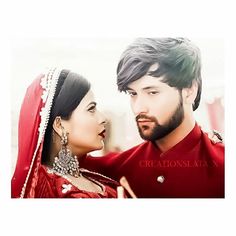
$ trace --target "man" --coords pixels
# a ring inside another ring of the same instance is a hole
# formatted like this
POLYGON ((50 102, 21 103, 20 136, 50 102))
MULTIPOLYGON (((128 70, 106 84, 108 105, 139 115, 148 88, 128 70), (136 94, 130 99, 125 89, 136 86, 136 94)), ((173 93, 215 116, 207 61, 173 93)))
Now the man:
POLYGON ((131 98, 131 107, 135 115, 140 136, 147 141, 120 154, 112 154, 98 158, 87 158, 84 165, 117 180, 125 176, 137 197, 215 197, 220 198, 224 197, 224 145, 220 143, 213 143, 197 124, 192 113, 198 108, 200 100, 202 87, 200 51, 192 42, 184 38, 140 38, 130 45, 121 57, 117 70, 117 83, 119 91, 123 91, 129 94, 131 98))

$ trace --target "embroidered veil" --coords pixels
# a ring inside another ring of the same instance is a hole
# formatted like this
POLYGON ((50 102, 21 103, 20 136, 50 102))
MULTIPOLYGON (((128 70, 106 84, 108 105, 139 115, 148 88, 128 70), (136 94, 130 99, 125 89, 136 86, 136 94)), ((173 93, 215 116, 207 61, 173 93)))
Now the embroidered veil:
POLYGON ((57 84, 61 70, 56 68, 53 68, 48 70, 45 74, 40 74, 28 88, 23 101, 20 112, 18 131, 18 157, 14 174, 12 178, 11 186, 12 188, 12 198, 24 197, 31 198, 35 196, 35 188, 37 184, 38 178, 37 172, 41 162, 44 136, 47 126, 50 114, 52 104, 56 89, 57 84))

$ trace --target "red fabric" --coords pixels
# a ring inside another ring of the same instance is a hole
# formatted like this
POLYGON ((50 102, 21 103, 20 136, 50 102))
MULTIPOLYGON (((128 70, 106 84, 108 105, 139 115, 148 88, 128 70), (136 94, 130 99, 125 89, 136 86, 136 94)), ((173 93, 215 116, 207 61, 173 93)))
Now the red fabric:
POLYGON ((12 180, 12 197, 20 197, 21 190, 25 181, 32 159, 36 147, 39 133, 38 129, 41 119, 39 114, 42 107, 42 102, 41 95, 43 91, 40 85, 40 80, 44 75, 41 74, 28 88, 23 102, 21 108, 19 121, 18 132, 18 157, 14 174, 12 180))
POLYGON ((224 145, 221 143, 214 144, 209 140, 208 135, 203 132, 197 124, 196 124, 193 130, 179 143, 165 153, 161 153, 160 149, 150 142, 145 142, 120 154, 108 154, 106 157, 88 158, 81 164, 85 167, 103 174, 117 180, 121 177, 125 176, 134 192, 139 198, 175 198, 194 197, 198 198, 202 197, 206 198, 210 197, 215 198, 220 198, 224 197, 224 145), (157 181, 158 176, 164 176, 164 182, 161 183, 157 181))
POLYGON ((82 197, 95 198, 116 197, 116 188, 119 184, 117 182, 107 179, 97 174, 85 174, 84 176, 88 178, 92 178, 96 181, 103 183, 105 186, 104 194, 94 193, 83 191, 72 185, 72 189, 64 194, 62 194, 62 184, 68 184, 67 180, 54 174, 48 174, 45 169, 41 164, 41 160, 43 145, 43 139, 37 148, 39 133, 39 128, 41 120, 40 112, 45 103, 42 102, 41 95, 43 94, 43 90, 40 84, 41 79, 44 75, 41 74, 28 88, 20 111, 18 139, 18 157, 14 174, 12 178, 11 186, 12 190, 12 197, 17 198, 21 197, 28 198, 37 198, 42 197, 46 198, 69 197, 81 198, 82 197), (25 191, 22 197, 21 193, 25 183, 25 191), (33 158, 35 153, 35 158, 33 158))
POLYGON ((92 177, 91 178, 95 179, 100 182, 99 183, 103 184, 105 188, 102 193, 98 193, 85 191, 77 188, 77 187, 72 185, 69 181, 62 177, 54 174, 55 173, 48 173, 47 168, 44 166, 40 165, 39 172, 39 177, 37 185, 35 191, 35 198, 117 198, 117 194, 116 190, 115 190, 118 185, 116 182, 102 177, 95 173, 84 173, 82 174, 88 178, 92 177), (68 191, 64 192, 63 191, 63 186, 65 186, 66 184, 66 186, 71 185, 71 187, 68 191))

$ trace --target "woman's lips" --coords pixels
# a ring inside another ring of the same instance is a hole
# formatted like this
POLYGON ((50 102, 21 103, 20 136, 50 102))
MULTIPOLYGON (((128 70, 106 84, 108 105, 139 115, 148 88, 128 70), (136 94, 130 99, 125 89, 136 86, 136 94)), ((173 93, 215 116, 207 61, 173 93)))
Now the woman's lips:
POLYGON ((106 130, 104 129, 100 134, 99 132, 99 136, 102 136, 100 137, 105 138, 105 134, 106 130))

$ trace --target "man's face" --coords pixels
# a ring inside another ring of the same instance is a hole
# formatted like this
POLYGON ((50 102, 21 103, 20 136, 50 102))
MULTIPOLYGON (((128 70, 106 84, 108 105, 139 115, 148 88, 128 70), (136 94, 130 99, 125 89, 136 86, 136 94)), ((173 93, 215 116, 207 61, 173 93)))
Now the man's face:
POLYGON ((164 137, 170 133, 175 129, 182 123, 184 116, 183 101, 181 93, 175 88, 171 87, 165 83, 161 82, 161 78, 157 78, 147 75, 129 84, 127 92, 131 95, 131 107, 136 117, 136 120, 140 135, 143 139, 153 141, 160 139, 164 137))

